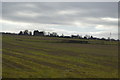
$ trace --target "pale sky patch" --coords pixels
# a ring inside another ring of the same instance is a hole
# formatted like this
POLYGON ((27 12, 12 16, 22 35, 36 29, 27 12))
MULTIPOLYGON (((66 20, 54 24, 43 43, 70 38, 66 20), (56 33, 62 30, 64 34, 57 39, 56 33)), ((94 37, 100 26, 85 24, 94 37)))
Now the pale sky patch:
POLYGON ((117 22, 118 20, 118 18, 112 18, 106 17, 108 18, 101 18, 102 20, 109 21, 113 21, 117 22))

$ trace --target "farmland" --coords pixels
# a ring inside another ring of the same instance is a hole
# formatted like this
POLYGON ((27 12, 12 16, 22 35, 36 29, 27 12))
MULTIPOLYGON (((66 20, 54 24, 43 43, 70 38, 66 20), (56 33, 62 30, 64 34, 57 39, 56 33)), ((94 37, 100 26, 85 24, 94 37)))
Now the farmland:
POLYGON ((30 36, 7 35, 3 35, 2 38, 2 45, 3 43, 2 50, 2 74, 3 78, 117 78, 118 76, 118 64, 117 66, 118 60, 118 46, 117 41, 111 41, 89 40, 72 39, 62 38, 50 37, 30 36), (72 43, 67 42, 68 40, 87 41, 89 42, 87 44, 75 43, 74 42, 72 43))

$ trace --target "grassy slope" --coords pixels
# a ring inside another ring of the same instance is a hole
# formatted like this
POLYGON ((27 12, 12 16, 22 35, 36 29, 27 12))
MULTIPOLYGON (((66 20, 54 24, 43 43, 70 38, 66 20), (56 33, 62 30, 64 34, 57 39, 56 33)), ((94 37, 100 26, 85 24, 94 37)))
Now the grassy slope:
POLYGON ((89 42, 93 44, 89 44, 69 43, 61 43, 61 40, 65 40, 67 39, 59 38, 44 37, 26 36, 17 36, 3 35, 3 56, 3 77, 22 78, 32 78, 30 77, 39 78, 66 78, 70 77, 75 78, 102 78, 100 77, 107 78, 113 78, 117 77, 117 62, 118 64, 117 57, 118 47, 116 46, 117 42, 111 42, 101 41, 103 42, 91 40, 89 42), (104 43, 104 45, 100 44, 95 44, 98 43, 104 43))

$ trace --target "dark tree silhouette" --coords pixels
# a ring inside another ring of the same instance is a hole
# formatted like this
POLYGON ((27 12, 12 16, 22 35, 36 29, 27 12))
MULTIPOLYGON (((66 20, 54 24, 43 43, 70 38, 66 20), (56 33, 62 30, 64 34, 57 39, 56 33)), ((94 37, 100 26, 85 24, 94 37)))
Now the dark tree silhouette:
POLYGON ((105 38, 101 38, 101 40, 107 40, 105 38))
POLYGON ((90 35, 90 39, 93 39, 95 37, 91 36, 90 35))
POLYGON ((18 35, 23 35, 23 32, 21 30, 18 35))
POLYGON ((49 35, 52 37, 58 37, 58 36, 56 32, 54 32, 49 35))
POLYGON ((87 39, 86 35, 85 37, 84 35, 84 39, 87 39))
POLYGON ((29 35, 29 31, 27 30, 25 30, 24 33, 24 35, 29 35))
POLYGON ((32 32, 30 30, 29 35, 32 35, 32 32))

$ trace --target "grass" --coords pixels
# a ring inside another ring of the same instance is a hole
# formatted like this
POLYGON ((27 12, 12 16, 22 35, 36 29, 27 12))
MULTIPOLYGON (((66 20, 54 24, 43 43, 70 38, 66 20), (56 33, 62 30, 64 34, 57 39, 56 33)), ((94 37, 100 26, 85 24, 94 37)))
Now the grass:
POLYGON ((3 54, 2 55, 3 70, 2 74, 3 78, 117 78, 118 76, 118 64, 117 66, 118 60, 118 42, 114 41, 109 41, 91 40, 71 39, 61 38, 49 37, 29 36, 6 35, 5 35, 3 35, 2 38, 3 47, 2 50, 3 54), (67 40, 75 40, 86 41, 90 42, 88 44, 72 43, 66 43, 62 41, 66 41, 67 40))

